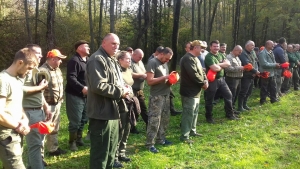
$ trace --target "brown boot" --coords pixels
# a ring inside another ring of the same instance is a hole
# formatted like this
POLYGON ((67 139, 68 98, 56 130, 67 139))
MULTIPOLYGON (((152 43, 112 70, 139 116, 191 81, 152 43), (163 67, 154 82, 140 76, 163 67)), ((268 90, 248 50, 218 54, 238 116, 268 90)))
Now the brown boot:
POLYGON ((76 145, 79 146, 83 146, 86 144, 83 142, 82 135, 82 131, 78 131, 77 134, 76 145))
POLYGON ((75 133, 69 132, 69 147, 71 151, 77 151, 78 149, 76 144, 77 134, 78 133, 75 133))

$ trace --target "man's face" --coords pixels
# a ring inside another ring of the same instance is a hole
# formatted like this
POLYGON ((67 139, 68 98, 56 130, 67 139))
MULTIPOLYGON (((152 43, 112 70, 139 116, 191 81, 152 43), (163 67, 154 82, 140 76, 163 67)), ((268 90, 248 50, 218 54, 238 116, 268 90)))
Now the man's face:
POLYGON ((220 49, 220 45, 216 43, 213 43, 210 47, 210 49, 211 53, 216 54, 220 49))
POLYGON ((242 51, 242 49, 237 49, 233 51, 234 56, 236 56, 236 57, 240 55, 241 55, 242 51))
POLYGON ((120 43, 119 37, 115 35, 111 35, 105 39, 104 40, 102 46, 109 56, 111 56, 115 55, 118 51, 120 43))
POLYGON ((189 52, 190 50, 190 45, 191 47, 190 43, 187 43, 185 49, 186 52, 189 52))
POLYGON ((42 55, 42 51, 40 47, 38 47, 34 46, 33 48, 32 46, 32 49, 34 52, 37 58, 38 62, 39 64, 41 60, 41 59, 43 56, 42 55))
POLYGON ((22 60, 19 60, 18 62, 19 66, 17 67, 19 67, 17 71, 17 75, 22 78, 24 78, 27 73, 35 67, 37 66, 34 62, 30 62, 26 63, 22 60))
POLYGON ((137 63, 142 60, 143 56, 141 53, 133 53, 132 58, 132 60, 135 60, 133 61, 137 63))
POLYGON ((252 52, 250 51, 254 50, 255 46, 255 43, 253 42, 251 42, 245 47, 247 51, 252 52))
POLYGON ((195 46, 193 50, 196 55, 197 56, 201 55, 202 48, 200 47, 202 46, 195 46))
POLYGON ((54 67, 54 69, 59 67, 62 62, 62 59, 58 57, 56 57, 52 59, 52 64, 53 62, 52 67, 53 69, 54 67))
POLYGON ((90 48, 88 44, 80 44, 82 45, 78 46, 77 50, 78 50, 85 55, 89 55, 90 53, 90 48))
POLYGON ((289 52, 293 52, 293 46, 292 45, 288 45, 287 48, 288 53, 289 52))
POLYGON ((167 54, 161 53, 162 57, 162 61, 161 59, 162 63, 166 63, 170 61, 172 58, 172 54, 170 53, 167 54))
POLYGON ((223 46, 221 46, 219 51, 222 53, 225 53, 227 48, 227 46, 225 45, 223 46))

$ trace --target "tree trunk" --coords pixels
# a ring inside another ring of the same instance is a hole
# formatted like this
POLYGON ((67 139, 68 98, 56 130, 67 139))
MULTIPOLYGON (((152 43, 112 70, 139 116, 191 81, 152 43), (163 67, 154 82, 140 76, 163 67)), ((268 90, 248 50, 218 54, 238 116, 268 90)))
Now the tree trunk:
POLYGON ((99 29, 97 41, 99 47, 102 39, 101 37, 103 36, 101 36, 102 32, 102 26, 103 18, 103 14, 104 0, 100 0, 100 7, 99 22, 99 29))
POLYGON ((178 51, 177 53, 178 43, 179 26, 180 19, 181 5, 181 0, 177 0, 175 9, 174 14, 173 30, 172 37, 172 42, 173 56, 171 66, 171 71, 175 71, 176 69, 177 61, 178 51))
POLYGON ((90 41, 89 46, 90 44, 91 51, 95 51, 94 48, 95 50, 94 45, 94 39, 93 24, 92 9, 92 0, 87 1, 90 3, 88 5, 89 9, 88 11, 89 15, 89 19, 90 35, 90 41))
POLYGON ((115 0, 111 0, 110 3, 110 32, 113 33, 115 32, 114 19, 114 8, 115 0))
POLYGON ((28 42, 31 43, 32 43, 32 36, 30 28, 29 17, 28 9, 28 5, 27 0, 24 0, 24 4, 25 14, 26 26, 28 38, 28 42))
POLYGON ((263 41, 261 42, 266 42, 267 35, 268 31, 269 19, 270 18, 266 17, 264 22, 263 27, 262 33, 263 41))
MULTIPOLYGON (((148 0, 144 0, 144 26, 145 28, 150 26, 150 11, 149 2, 148 0)), ((145 29, 144 34, 144 54, 148 57, 143 57, 143 62, 146 63, 149 57, 148 54, 149 56, 148 47, 148 29, 145 29)))
POLYGON ((206 36, 206 24, 207 18, 206 20, 207 13, 206 4, 206 0, 202 0, 204 1, 204 7, 203 5, 204 11, 204 17, 203 22, 204 20, 203 29, 204 40, 207 41, 206 36))
POLYGON ((197 29, 197 35, 198 39, 201 39, 201 5, 203 1, 201 0, 197 0, 198 6, 197 4, 198 8, 198 15, 197 19, 198 17, 198 21, 197 24, 198 22, 197 29))
POLYGON ((54 27, 55 11, 55 0, 48 0, 47 19, 47 27, 46 36, 47 46, 47 50, 50 50, 55 48, 55 36, 54 27))
POLYGON ((237 44, 238 37, 239 27, 240 10, 240 0, 236 0, 236 6, 234 18, 234 22, 233 35, 233 46, 236 46, 237 44))
POLYGON ((36 7, 35 14, 36 12, 35 19, 35 42, 33 43, 38 44, 39 44, 39 42, 38 38, 39 40, 38 35, 38 26, 39 12, 39 0, 36 0, 36 7))
POLYGON ((193 40, 195 38, 194 34, 195 28, 194 29, 195 25, 194 22, 195 24, 195 0, 192 0, 192 20, 191 24, 192 30, 191 35, 193 40))
POLYGON ((252 16, 252 25, 251 30, 252 40, 256 41, 256 36, 255 32, 256 26, 256 4, 257 0, 253 0, 252 5, 252 11, 253 9, 252 16))
POLYGON ((216 12, 218 5, 219 1, 215 2, 215 4, 213 10, 213 11, 210 22, 209 28, 208 32, 209 30, 208 35, 208 40, 210 40, 211 34, 213 28, 213 24, 216 13, 216 12))

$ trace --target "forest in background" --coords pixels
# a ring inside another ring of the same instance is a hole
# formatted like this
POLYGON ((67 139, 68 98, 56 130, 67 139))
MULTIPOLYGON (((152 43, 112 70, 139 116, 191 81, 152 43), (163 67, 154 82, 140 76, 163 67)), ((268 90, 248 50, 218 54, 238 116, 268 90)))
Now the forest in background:
POLYGON ((228 44, 228 52, 234 45, 239 44, 243 47, 247 40, 253 40, 257 46, 262 46, 266 40, 270 39, 275 41, 281 37, 285 37, 289 43, 299 43, 300 23, 300 2, 296 0, 278 0, 274 1, 270 0, 22 0, 0 0, 0 67, 3 69, 10 65, 13 59, 15 52, 29 43, 35 43, 40 45, 43 49, 43 56, 49 49, 58 48, 64 55, 71 56, 74 52, 74 44, 77 40, 84 39, 90 42, 91 53, 98 49, 102 39, 107 33, 112 32, 116 33, 120 38, 121 42, 120 49, 124 49, 128 46, 135 48, 141 48, 145 53, 144 62, 152 54, 159 45, 171 47, 174 52, 174 56, 172 60, 171 69, 175 69, 178 60, 185 53, 184 46, 186 42, 196 39, 204 40, 208 42, 217 39, 228 44))

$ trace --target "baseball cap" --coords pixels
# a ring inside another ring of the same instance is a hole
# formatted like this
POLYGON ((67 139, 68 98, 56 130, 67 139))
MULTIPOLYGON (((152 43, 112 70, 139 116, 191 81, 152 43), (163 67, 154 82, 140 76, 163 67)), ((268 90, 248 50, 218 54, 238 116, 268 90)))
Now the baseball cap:
POLYGON ((194 46, 196 46, 207 47, 207 43, 206 45, 202 42, 204 41, 197 40, 193 40, 195 41, 192 41, 191 45, 194 46))
POLYGON ((83 44, 88 44, 90 43, 84 40, 80 40, 76 42, 74 46, 75 48, 76 51, 78 47, 83 44))
POLYGON ((58 57, 62 59, 65 59, 67 56, 61 54, 59 50, 55 49, 53 49, 47 53, 47 58, 53 58, 58 57))

